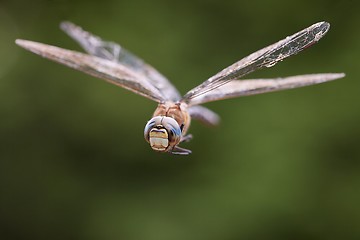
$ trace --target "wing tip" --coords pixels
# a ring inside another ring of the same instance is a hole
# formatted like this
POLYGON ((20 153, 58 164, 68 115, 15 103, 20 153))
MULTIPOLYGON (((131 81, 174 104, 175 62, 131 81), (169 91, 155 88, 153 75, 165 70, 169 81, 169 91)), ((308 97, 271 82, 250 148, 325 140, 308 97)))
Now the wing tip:
POLYGON ((330 27, 330 23, 326 21, 321 21, 319 22, 318 22, 314 24, 313 25, 324 28, 329 28, 330 27))
POLYGON ((21 39, 16 39, 15 42, 17 45, 25 49, 32 51, 37 50, 42 47, 49 46, 51 45, 49 45, 33 41, 21 39))
POLYGON ((35 43, 35 42, 27 40, 21 39, 16 39, 15 42, 15 44, 25 49, 29 49, 28 50, 32 49, 32 45, 36 44, 35 43))
POLYGON ((321 31, 323 35, 327 33, 329 31, 330 27, 330 23, 325 21, 320 21, 322 22, 319 22, 315 24, 316 26, 319 30, 320 33, 321 31))
POLYGON ((319 23, 319 24, 327 27, 330 27, 330 23, 326 21, 322 21, 320 22, 319 23))
POLYGON ((319 78, 319 79, 318 83, 329 82, 327 81, 332 81, 343 78, 347 75, 344 73, 327 73, 323 74, 321 73, 319 74, 313 74, 314 76, 318 76, 319 78))
POLYGON ((60 29, 66 32, 68 29, 75 26, 76 25, 69 21, 64 20, 66 21, 61 21, 59 25, 60 29))
POLYGON ((24 42, 28 41, 26 40, 20 39, 16 39, 15 42, 17 45, 22 46, 24 45, 24 42))
POLYGON ((343 78, 347 75, 344 73, 333 73, 333 78, 334 80, 337 79, 343 78))
MULTIPOLYGON (((61 54, 58 47, 42 43, 28 40, 20 39, 16 39, 15 42, 17 45, 31 52, 46 58, 52 59, 52 55, 60 55, 64 53, 62 52, 61 54)), ((64 49, 62 49, 62 51, 67 51, 64 49)))

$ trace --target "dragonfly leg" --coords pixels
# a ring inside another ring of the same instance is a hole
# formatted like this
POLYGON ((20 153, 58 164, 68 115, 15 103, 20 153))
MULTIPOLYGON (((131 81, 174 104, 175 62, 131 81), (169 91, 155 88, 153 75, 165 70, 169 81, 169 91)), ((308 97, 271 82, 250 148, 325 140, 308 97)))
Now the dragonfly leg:
POLYGON ((182 147, 175 146, 169 153, 176 155, 188 155, 192 153, 192 151, 188 149, 180 148, 182 147))

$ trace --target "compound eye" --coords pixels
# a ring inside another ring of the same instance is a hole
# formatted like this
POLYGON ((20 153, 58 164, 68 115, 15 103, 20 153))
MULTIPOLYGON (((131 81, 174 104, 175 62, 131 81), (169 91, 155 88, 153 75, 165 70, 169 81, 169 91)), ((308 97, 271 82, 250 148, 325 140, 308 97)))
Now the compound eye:
POLYGON ((163 119, 162 123, 166 130, 168 131, 169 135, 169 139, 170 145, 174 146, 180 142, 182 132, 178 124, 173 118, 167 117, 163 119))
POLYGON ((145 127, 144 132, 144 138, 145 138, 148 143, 149 141, 149 136, 151 129, 160 124, 161 122, 162 117, 158 116, 156 117, 154 117, 148 121, 145 127))

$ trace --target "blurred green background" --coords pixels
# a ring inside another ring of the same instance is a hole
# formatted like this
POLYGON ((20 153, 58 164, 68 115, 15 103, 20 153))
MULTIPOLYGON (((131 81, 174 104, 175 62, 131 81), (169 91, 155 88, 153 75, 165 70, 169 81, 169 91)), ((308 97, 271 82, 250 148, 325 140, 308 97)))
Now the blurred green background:
POLYGON ((101 1, 69 0, 0 0, 0 239, 77 239, 110 240, 115 239, 186 240, 285 239, 360 239, 360 81, 359 64, 360 42, 360 18, 358 1, 287 1, 283 0, 263 1, 185 1, 105 0, 101 1), (80 51, 76 43, 59 30, 58 25, 62 20, 69 20, 106 39, 118 42, 156 67, 184 93, 220 70, 250 53, 321 20, 328 21, 333 25, 327 36, 314 47, 271 68, 254 73, 249 77, 273 77, 322 72, 345 72, 348 77, 333 82, 299 89, 210 103, 206 105, 222 117, 221 126, 209 129, 194 121, 190 130, 195 139, 183 146, 194 152, 186 158, 153 152, 143 138, 143 128, 157 105, 153 102, 110 84, 36 56, 16 46, 13 41, 17 38, 29 39, 80 51))

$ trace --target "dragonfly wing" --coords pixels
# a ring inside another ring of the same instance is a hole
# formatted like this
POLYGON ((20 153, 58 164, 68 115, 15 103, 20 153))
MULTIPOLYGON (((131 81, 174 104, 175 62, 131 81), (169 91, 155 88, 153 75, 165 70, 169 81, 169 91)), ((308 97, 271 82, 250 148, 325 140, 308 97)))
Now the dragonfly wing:
POLYGON ((341 78, 346 75, 343 73, 325 73, 323 74, 313 74, 293 76, 283 78, 267 79, 234 80, 212 91, 207 93, 191 99, 191 104, 197 105, 198 104, 225 99, 258 94, 300 87, 321 83, 341 78))
POLYGON ((190 91, 184 96, 182 101, 189 103, 191 99, 208 92, 235 79, 238 79, 258 69, 266 67, 271 67, 286 58, 296 54, 312 45, 321 39, 326 33, 329 30, 330 24, 326 22, 319 22, 280 41, 262 49, 244 58, 221 71, 190 91))
POLYGON ((141 59, 119 45, 119 44, 102 40, 101 38, 90 33, 84 30, 80 27, 72 23, 68 22, 62 22, 60 26, 63 31, 65 32, 82 46, 89 54, 102 58, 107 59, 111 61, 118 62, 129 68, 140 75, 142 75, 155 87, 169 100, 177 101, 180 100, 181 96, 175 87, 161 74, 154 68, 146 63, 141 59))
POLYGON ((160 91, 149 83, 144 76, 138 74, 124 65, 118 63, 94 56, 49 45, 41 43, 25 40, 17 39, 16 44, 30 51, 43 57, 65 65, 93 76, 97 77, 146 97, 157 102, 165 101, 165 98, 160 91))
POLYGON ((188 110, 189 113, 192 119, 195 119, 200 121, 205 124, 210 126, 214 126, 218 125, 220 121, 220 117, 216 113, 209 109, 203 106, 197 105, 193 106, 191 106, 188 110))

